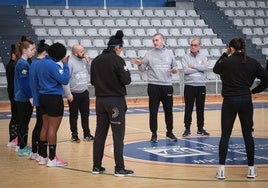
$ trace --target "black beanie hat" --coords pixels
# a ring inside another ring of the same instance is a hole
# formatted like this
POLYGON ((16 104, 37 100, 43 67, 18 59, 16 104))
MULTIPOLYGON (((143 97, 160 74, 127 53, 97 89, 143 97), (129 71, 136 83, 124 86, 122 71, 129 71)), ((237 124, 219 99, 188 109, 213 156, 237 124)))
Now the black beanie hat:
POLYGON ((119 46, 123 46, 123 39, 124 35, 122 30, 118 30, 115 35, 111 36, 108 43, 108 47, 119 46))
POLYGON ((66 56, 66 51, 67 51, 65 46, 62 44, 57 42, 57 43, 52 44, 49 48, 48 51, 48 55, 56 60, 57 62, 62 59, 66 56))

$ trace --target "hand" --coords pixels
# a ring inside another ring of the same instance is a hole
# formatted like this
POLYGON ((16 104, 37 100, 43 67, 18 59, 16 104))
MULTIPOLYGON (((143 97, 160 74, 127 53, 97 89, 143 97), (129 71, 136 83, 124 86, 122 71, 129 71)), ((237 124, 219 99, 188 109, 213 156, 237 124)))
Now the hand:
POLYGON ((167 71, 170 71, 168 72, 174 73, 172 74, 178 73, 178 69, 177 68, 173 68, 167 71))
POLYGON ((193 65, 192 63, 187 66, 190 68, 194 68, 194 63, 193 65))
POLYGON ((89 58, 88 54, 84 54, 84 58, 88 64, 90 61, 90 56, 89 58))
POLYGON ((209 64, 208 63, 207 61, 203 61, 205 62, 201 62, 203 63, 201 64, 205 66, 209 64))
POLYGON ((142 64, 142 60, 141 60, 134 58, 132 60, 131 58, 131 63, 134 64, 138 65, 138 66, 142 64))
POLYGON ((29 98, 29 101, 33 107, 33 98, 29 98))
POLYGON ((62 60, 63 63, 65 63, 69 61, 69 57, 71 56, 67 55, 69 56, 64 57, 62 60))
POLYGON ((73 100, 73 96, 71 95, 67 97, 67 100, 70 102, 74 101, 73 100))

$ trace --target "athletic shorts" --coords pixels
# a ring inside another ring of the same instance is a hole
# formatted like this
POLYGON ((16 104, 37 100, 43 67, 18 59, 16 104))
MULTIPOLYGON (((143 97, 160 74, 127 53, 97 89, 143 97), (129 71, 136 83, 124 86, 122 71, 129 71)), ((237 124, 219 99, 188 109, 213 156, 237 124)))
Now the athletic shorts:
POLYGON ((63 116, 64 110, 63 98, 62 95, 54 95, 48 94, 50 95, 45 94, 41 94, 40 97, 39 102, 41 114, 46 114, 53 117, 63 116))

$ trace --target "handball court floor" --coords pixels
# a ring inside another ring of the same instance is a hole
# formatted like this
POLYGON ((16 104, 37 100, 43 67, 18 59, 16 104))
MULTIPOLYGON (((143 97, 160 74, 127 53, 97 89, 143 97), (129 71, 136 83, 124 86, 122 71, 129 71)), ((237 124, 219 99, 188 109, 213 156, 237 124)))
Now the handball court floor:
MULTIPOLYGON (((9 107, 8 102, 0 102, 0 135, 0 187, 5 188, 27 187, 28 188, 34 187, 43 188, 51 187, 55 188, 78 187, 125 187, 129 188, 136 187, 186 187, 193 188, 197 187, 242 188, 262 188, 268 186, 268 168, 267 164, 260 164, 256 165, 258 176, 254 179, 246 179, 247 165, 228 165, 226 168, 226 180, 216 180, 215 175, 218 165, 205 165, 151 161, 125 156, 125 168, 134 170, 134 175, 129 177, 116 177, 113 175, 114 171, 114 162, 112 150, 113 146, 111 130, 109 132, 107 139, 103 161, 103 165, 106 169, 105 174, 94 175, 91 173, 92 167, 92 150, 93 142, 89 142, 71 143, 70 138, 70 133, 67 113, 63 118, 58 134, 57 155, 62 159, 68 161, 68 166, 64 167, 51 167, 41 166, 25 157, 18 157, 14 149, 6 146, 8 139, 9 107)), ((147 98, 143 99, 128 99, 128 103, 129 111, 126 116, 126 125, 125 144, 140 142, 149 142, 151 135, 148 124, 148 111, 147 98)), ((254 96, 254 104, 266 104, 265 108, 261 107, 254 109, 254 125, 255 129, 254 134, 255 138, 268 138, 268 94, 260 94, 254 96)), ((218 96, 207 96, 206 108, 210 106, 218 106, 213 110, 205 110, 205 128, 211 135, 210 137, 220 137, 220 108, 222 99, 218 96)), ((183 120, 184 110, 174 110, 174 134, 178 137, 178 141, 183 140, 182 135, 184 129, 183 120)), ((165 127, 163 114, 160 110, 158 117, 158 140, 165 140, 165 127)), ((90 116, 90 129, 94 135, 96 118, 94 112, 94 99, 91 99, 90 107, 93 112, 90 116)), ((241 137, 241 131, 240 124, 237 117, 233 130, 232 137, 241 137)), ((183 109, 184 106, 182 97, 174 97, 174 109, 183 109)), ((191 138, 197 137, 196 132, 196 120, 195 112, 193 112, 193 121, 191 129, 192 133, 191 138)), ((28 143, 31 143, 31 134, 35 121, 34 114, 29 127, 29 135, 28 143)), ((80 121, 78 127, 80 139, 82 138, 82 133, 80 121)), ((65 112, 68 113, 68 106, 66 105, 65 112)))

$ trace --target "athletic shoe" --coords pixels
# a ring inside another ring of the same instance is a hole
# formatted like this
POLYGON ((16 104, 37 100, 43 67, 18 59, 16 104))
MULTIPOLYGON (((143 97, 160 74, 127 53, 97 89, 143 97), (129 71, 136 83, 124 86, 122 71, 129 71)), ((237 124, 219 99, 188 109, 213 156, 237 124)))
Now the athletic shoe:
POLYGON ((31 152, 31 151, 30 147, 26 146, 22 149, 19 148, 18 151, 17 155, 20 157, 27 156, 29 156, 31 152))
POLYGON ((84 141, 93 141, 94 139, 95 138, 91 135, 87 136, 84 138, 84 141))
POLYGON ((80 143, 80 138, 79 140, 78 136, 74 136, 71 138, 71 142, 76 143, 80 143))
POLYGON ((48 160, 48 157, 44 158, 45 157, 40 156, 38 163, 40 165, 46 165, 48 160))
POLYGON ((151 139, 150 142, 155 143, 159 142, 158 141, 157 138, 157 134, 156 133, 152 133, 151 139))
POLYGON ((176 142, 177 140, 177 139, 173 133, 171 133, 173 132, 169 133, 167 131, 166 136, 169 140, 169 141, 176 142))
POLYGON ((29 156, 29 159, 32 160, 37 160, 39 158, 39 154, 37 152, 35 153, 31 152, 29 156))
POLYGON ((69 165, 68 164, 67 162, 60 160, 56 155, 53 160, 48 159, 47 164, 48 167, 65 166, 69 165))
POLYGON ((19 146, 16 146, 15 148, 15 152, 18 152, 19 148, 19 146))
POLYGON ((250 178, 254 178, 258 175, 257 174, 255 170, 254 166, 249 166, 248 168, 248 172, 247 177, 250 178))
POLYGON ((188 129, 186 129, 182 135, 183 137, 187 137, 191 135, 191 131, 188 129))
POLYGON ((18 137, 16 137, 16 138, 9 142, 8 141, 7 147, 14 147, 15 148, 17 146, 18 142, 18 137))
POLYGON ((120 170, 115 170, 115 174, 114 175, 118 177, 131 176, 133 175, 134 171, 130 170, 122 169, 120 170))
POLYGON ((106 169, 103 167, 99 167, 93 166, 92 173, 93 174, 99 174, 104 173, 106 169))
POLYGON ((216 174, 216 178, 221 179, 225 179, 225 168, 222 164, 218 169, 218 172, 216 174))
POLYGON ((197 135, 206 136, 210 136, 210 133, 206 132, 206 130, 202 129, 203 130, 198 130, 197 133, 197 135))

